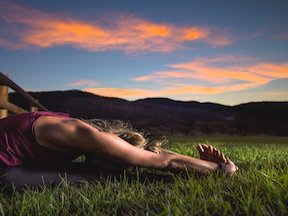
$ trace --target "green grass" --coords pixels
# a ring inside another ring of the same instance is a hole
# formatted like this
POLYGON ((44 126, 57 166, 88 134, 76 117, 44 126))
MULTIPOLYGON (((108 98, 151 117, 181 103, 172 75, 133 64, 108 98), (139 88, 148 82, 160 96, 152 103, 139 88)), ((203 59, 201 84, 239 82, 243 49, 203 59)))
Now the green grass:
POLYGON ((136 179, 129 183, 125 175, 119 180, 109 179, 103 182, 84 183, 74 186, 63 180, 59 186, 55 187, 47 186, 37 190, 27 189, 23 192, 15 192, 9 195, 0 194, 0 215, 288 215, 288 138, 259 136, 255 137, 240 137, 226 136, 204 137, 175 136, 168 137, 171 141, 166 147, 175 151, 192 156, 199 157, 194 147, 199 142, 203 143, 208 142, 216 146, 231 158, 239 166, 240 170, 237 175, 228 179, 223 177, 220 172, 203 176, 196 175, 192 173, 187 176, 175 175, 172 182, 155 181, 151 182, 141 182, 136 179))

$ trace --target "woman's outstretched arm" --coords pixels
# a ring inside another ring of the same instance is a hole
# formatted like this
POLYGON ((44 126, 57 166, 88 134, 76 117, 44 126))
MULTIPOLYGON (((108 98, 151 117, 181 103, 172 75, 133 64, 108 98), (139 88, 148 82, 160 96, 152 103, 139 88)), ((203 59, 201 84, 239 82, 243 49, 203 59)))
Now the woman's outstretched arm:
POLYGON ((103 132, 101 132, 80 120, 76 119, 68 119, 56 117, 44 116, 38 119, 35 123, 35 137, 38 143, 43 146, 52 149, 60 151, 69 152, 89 153, 101 158, 119 165, 120 166, 135 166, 159 169, 172 170, 180 170, 197 171, 201 173, 213 172, 220 168, 220 164, 216 163, 187 156, 179 154, 174 154, 170 152, 165 152, 158 154, 135 147, 131 145, 122 139, 115 135, 103 132))

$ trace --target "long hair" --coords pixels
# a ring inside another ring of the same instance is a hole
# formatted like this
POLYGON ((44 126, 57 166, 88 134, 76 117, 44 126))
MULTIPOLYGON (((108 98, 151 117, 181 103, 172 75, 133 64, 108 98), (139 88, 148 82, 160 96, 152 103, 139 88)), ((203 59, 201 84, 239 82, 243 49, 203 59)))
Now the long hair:
POLYGON ((116 135, 132 145, 139 148, 151 151, 156 153, 160 153, 161 151, 161 146, 167 142, 166 138, 164 137, 160 139, 149 140, 149 139, 145 137, 144 132, 139 131, 133 128, 130 123, 119 120, 112 120, 92 119, 84 119, 83 121, 96 128, 100 131, 110 133, 116 135))

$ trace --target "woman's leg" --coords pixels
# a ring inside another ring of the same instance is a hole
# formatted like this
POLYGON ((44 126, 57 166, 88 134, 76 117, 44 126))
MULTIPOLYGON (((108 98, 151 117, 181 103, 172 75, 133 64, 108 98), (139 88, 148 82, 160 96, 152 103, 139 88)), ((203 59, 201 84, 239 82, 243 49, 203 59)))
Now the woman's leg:
MULTIPOLYGON (((1 171, 0 180, 0 185, 5 187, 9 190, 14 188, 18 190, 27 187, 34 187, 48 185, 58 185, 61 181, 66 180, 70 183, 80 183, 84 181, 100 181, 107 176, 108 176, 108 172, 104 172, 106 170, 96 169, 88 164, 82 163, 71 163, 60 166, 34 165, 30 164, 12 167, 7 167, 1 171)), ((109 176, 111 174, 115 177, 120 177, 120 172, 113 171, 113 173, 109 172, 109 176)))
POLYGON ((25 165, 18 166, 6 168, 3 174, 0 178, 0 182, 1 184, 11 188, 12 186, 18 189, 20 189, 27 186, 31 187, 43 185, 58 184, 62 181, 63 178, 67 179, 69 182, 76 183, 87 179, 87 175, 85 175, 87 168, 82 162, 82 164, 78 163, 68 164, 64 166, 55 167, 47 166, 25 165))
POLYGON ((180 170, 197 171, 203 173, 212 172, 218 170, 221 166, 217 163, 178 154, 165 153, 158 154, 134 147, 119 137, 109 133, 101 132, 87 124, 77 119, 63 119, 55 117, 48 117, 44 116, 39 118, 35 124, 35 131, 36 139, 40 145, 53 149, 80 151, 82 153, 94 154, 96 158, 98 156, 121 166, 135 166, 159 169, 172 170, 180 170))

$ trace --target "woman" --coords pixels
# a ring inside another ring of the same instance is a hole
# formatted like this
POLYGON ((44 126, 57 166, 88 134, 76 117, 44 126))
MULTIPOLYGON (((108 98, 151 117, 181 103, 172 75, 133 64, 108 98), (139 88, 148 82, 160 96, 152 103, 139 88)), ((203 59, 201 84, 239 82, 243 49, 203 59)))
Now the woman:
POLYGON ((140 132, 134 131, 130 126, 119 121, 112 124, 108 122, 97 120, 88 122, 74 118, 70 118, 68 114, 51 112, 33 112, 14 115, 0 120, 0 167, 5 168, 33 164, 40 164, 52 166, 64 166, 70 164, 72 160, 83 154, 86 156, 86 163, 102 168, 119 169, 124 169, 132 167, 142 167, 175 171, 196 171, 200 173, 209 173, 223 168, 225 176, 231 176, 238 170, 233 162, 214 147, 200 144, 197 147, 200 155, 200 159, 195 158, 179 154, 166 150, 160 149, 161 141, 156 141, 148 142, 140 132))

